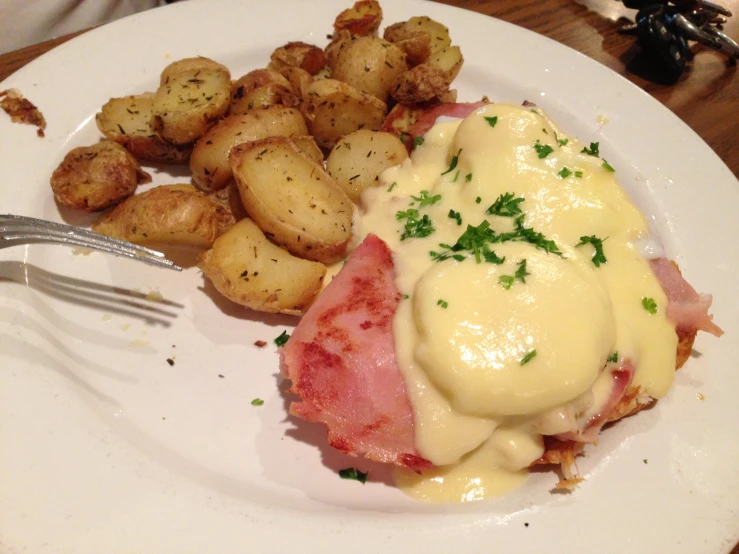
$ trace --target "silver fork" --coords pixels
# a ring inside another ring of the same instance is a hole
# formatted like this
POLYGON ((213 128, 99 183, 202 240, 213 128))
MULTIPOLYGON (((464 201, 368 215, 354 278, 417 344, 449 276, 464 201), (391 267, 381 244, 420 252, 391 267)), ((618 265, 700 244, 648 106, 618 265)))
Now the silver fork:
POLYGON ((153 265, 181 271, 181 267, 177 266, 162 253, 136 244, 113 238, 81 228, 29 217, 6 214, 0 214, 0 249, 12 246, 35 243, 53 243, 92 249, 130 258, 153 265))

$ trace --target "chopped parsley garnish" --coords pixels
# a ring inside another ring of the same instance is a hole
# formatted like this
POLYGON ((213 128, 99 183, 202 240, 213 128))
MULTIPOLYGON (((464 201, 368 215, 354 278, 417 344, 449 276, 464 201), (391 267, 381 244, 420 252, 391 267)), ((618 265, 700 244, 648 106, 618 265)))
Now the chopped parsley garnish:
POLYGON ((416 136, 413 140, 413 147, 416 148, 424 143, 425 140, 423 136, 416 136))
POLYGON ((575 177, 578 178, 582 178, 583 176, 583 172, 578 170, 574 172, 575 177))
POLYGON ((448 306, 448 302, 444 301, 443 299, 439 299, 437 302, 437 305, 444 309, 446 309, 448 306))
POLYGON ((536 355, 537 354, 535 349, 534 349, 524 356, 520 361, 520 365, 522 366, 526 364, 533 359, 536 355))
POLYGON ((546 128, 542 128, 542 132, 545 134, 548 134, 548 130, 547 132, 546 128))
POLYGON ((397 182, 394 182, 388 187, 387 192, 391 192, 397 185, 397 182))
POLYGON ((419 208, 427 206, 432 205, 441 200, 441 195, 439 194, 430 197, 428 190, 422 190, 419 197, 411 196, 412 199, 420 203, 419 208))
POLYGON ((445 172, 441 173, 441 175, 444 175, 449 173, 453 171, 457 166, 462 149, 460 147, 460 149, 457 154, 452 157, 451 161, 450 166, 445 172))
POLYGON ((410 238, 423 238, 435 232, 435 229, 428 215, 424 215, 420 219, 418 210, 414 209, 409 209, 406 211, 400 211, 396 213, 397 220, 407 219, 404 227, 404 231, 401 235, 400 241, 410 238))
POLYGON ((363 484, 366 482, 368 474, 367 472, 362 472, 352 467, 340 470, 338 475, 343 479, 354 480, 358 481, 363 484))
POLYGON ((457 225, 462 225, 462 220, 460 212, 458 212, 452 209, 451 208, 447 216, 451 219, 455 219, 457 221, 457 225))
POLYGON ((643 297, 642 300, 642 305, 646 311, 652 315, 656 314, 658 310, 658 307, 656 303, 653 298, 643 297))
POLYGON ((573 172, 569 169, 567 167, 563 167, 561 171, 557 174, 564 179, 573 174, 573 172))
POLYGON ((472 173, 470 173, 465 176, 465 182, 470 182, 472 178, 472 173))
POLYGON ((591 143, 590 144, 590 148, 584 147, 581 151, 581 153, 584 153, 591 156, 595 156, 598 157, 599 155, 599 143, 597 142, 593 142, 591 143))
POLYGON ((264 404, 264 400, 263 400, 259 398, 256 398, 251 401, 251 405, 254 406, 261 406, 264 404))
POLYGON ((403 294, 403 299, 408 299, 410 298, 408 294, 403 294))
POLYGON ((518 262, 518 266, 519 266, 514 275, 516 279, 520 280, 524 285, 526 281, 525 277, 531 275, 527 271, 526 267, 527 265, 527 261, 528 260, 524 259, 520 262, 518 262))
POLYGON ((279 347, 280 347, 284 346, 287 342, 289 340, 290 336, 286 331, 283 331, 278 337, 274 339, 274 343, 279 347))
POLYGON ((526 228, 523 223, 524 219, 523 214, 516 218, 514 222, 515 228, 514 232, 501 234, 496 242, 506 242, 510 240, 527 242, 544 251, 558 255, 563 258, 562 252, 558 248, 555 242, 546 238, 542 233, 536 231, 532 228, 526 228))
POLYGON ((608 162, 604 160, 602 164, 602 166, 606 171, 610 172, 614 172, 616 171, 608 162))
POLYGON ((457 171, 452 181, 453 182, 457 182, 458 176, 459 178, 460 170, 457 170, 457 171))
POLYGON ((481 197, 477 197, 475 201, 478 204, 480 204, 482 200, 481 197))
POLYGON ((537 140, 533 147, 536 151, 540 159, 546 158, 549 154, 553 152, 553 148, 548 145, 543 145, 537 140))
POLYGON ((610 363, 616 363, 618 360, 618 352, 614 352, 612 355, 607 358, 607 362, 610 363))
POLYGON ((457 251, 466 250, 472 252, 475 257, 477 263, 481 263, 483 254, 486 250, 486 245, 493 242, 495 236, 495 232, 490 227, 489 221, 485 220, 476 227, 468 225, 466 231, 460 236, 455 244, 452 248, 453 251, 457 251))
POLYGON ((569 141, 569 139, 559 139, 557 134, 558 133, 554 132, 555 139, 559 145, 561 147, 567 145, 569 141))
POLYGON ((514 277, 510 275, 501 275, 498 280, 499 284, 501 284, 506 290, 510 289, 514 281, 514 277))
POLYGON ((512 193, 506 193, 499 196, 497 200, 487 209, 486 213, 506 217, 513 217, 522 213, 519 204, 525 200, 521 197, 517 197, 512 193))
POLYGON ((498 265, 502 264, 505 260, 505 257, 501 258, 495 252, 491 250, 483 249, 483 256, 486 262, 491 263, 498 265))
POLYGON ((488 123, 491 127, 495 127, 495 126, 497 122, 498 118, 497 116, 494 116, 490 117, 484 117, 484 118, 488 123))
POLYGON ((584 236, 580 237, 580 242, 574 246, 578 247, 588 243, 593 245, 595 252, 591 260, 596 267, 599 267, 601 263, 607 263, 607 260, 604 254, 603 249, 603 243, 605 239, 600 239, 593 235, 589 236, 584 236))

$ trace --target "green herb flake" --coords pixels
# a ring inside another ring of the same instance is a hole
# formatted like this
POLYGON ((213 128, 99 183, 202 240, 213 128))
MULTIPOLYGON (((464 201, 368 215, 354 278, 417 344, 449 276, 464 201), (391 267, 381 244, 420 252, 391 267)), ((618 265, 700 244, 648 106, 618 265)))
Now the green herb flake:
POLYGON ((413 147, 416 148, 424 143, 425 140, 423 136, 416 136, 413 140, 413 147))
POLYGON ((600 267, 601 263, 607 263, 607 260, 604 254, 603 247, 603 242, 608 239, 600 239, 593 235, 589 236, 584 236, 580 237, 580 242, 575 245, 577 247, 587 244, 592 244, 595 250, 595 252, 591 259, 593 263, 596 267, 600 267))
POLYGON ((462 225, 462 220, 460 212, 458 212, 452 209, 451 208, 448 214, 448 217, 457 221, 457 225, 462 225))
POLYGON ((261 406, 264 404, 264 400, 263 400, 259 398, 256 398, 251 401, 251 405, 254 406, 261 406))
POLYGON ((614 352, 612 355, 607 358, 607 362, 610 363, 614 363, 618 362, 618 352, 614 352))
POLYGON ((646 464, 648 464, 648 459, 643 459, 643 463, 646 464))
POLYGON ((481 197, 477 197, 475 201, 478 204, 480 204, 482 200, 481 197))
POLYGON ((528 260, 524 259, 520 262, 518 262, 518 266, 519 266, 514 275, 514 277, 520 281, 525 284, 526 282, 525 278, 531 274, 527 272, 527 261, 528 260))
POLYGON ((542 159, 546 158, 549 154, 553 152, 553 148, 548 145, 543 145, 537 140, 533 147, 536 151, 538 155, 538 158, 542 159))
POLYGON ((403 299, 406 300, 410 298, 411 297, 407 294, 403 294, 403 299))
POLYGON ((534 349, 524 356, 520 361, 520 365, 522 366, 526 364, 530 361, 535 357, 537 353, 535 349, 534 349))
POLYGON ((278 337, 274 339, 274 343, 279 347, 280 347, 284 346, 287 342, 289 340, 290 336, 286 331, 283 331, 278 337))
POLYGON ((452 181, 453 182, 457 182, 458 176, 459 178, 460 170, 457 170, 457 171, 452 181))
POLYGON ((439 194, 431 196, 427 190, 422 190, 419 197, 411 196, 412 199, 420 203, 419 208, 426 207, 424 206, 432 205, 441 200, 441 195, 439 194))
POLYGON ((500 258, 494 251, 483 248, 483 257, 486 262, 491 263, 498 265, 504 263, 506 257, 500 258))
POLYGON ((652 315, 656 314, 658 310, 658 307, 656 303, 653 298, 643 297, 642 300, 642 305, 647 312, 652 315))
POLYGON ((513 217, 522 213, 519 204, 525 200, 521 197, 515 197, 514 193, 506 193, 499 196, 493 204, 487 209, 486 214, 495 215, 506 217, 513 217))
POLYGON ((428 215, 423 215, 423 217, 419 219, 417 210, 410 209, 405 212, 398 212, 396 215, 397 219, 408 219, 404 227, 404 231, 401 235, 400 240, 402 241, 408 238, 423 238, 432 234, 436 231, 428 215), (400 214, 406 214, 402 218, 400 214))
POLYGON ((604 160, 602 164, 602 166, 606 171, 610 172, 614 172, 616 171, 608 162, 604 160))
POLYGON ((462 149, 460 148, 457 154, 452 157, 451 161, 450 166, 445 172, 441 173, 441 175, 444 175, 452 172, 457 166, 459 159, 460 154, 461 156, 462 149))
POLYGON ((591 156, 599 157, 599 142, 593 142, 591 143, 590 144, 590 148, 584 147, 580 152, 591 156))
POLYGON ((472 178, 472 173, 470 173, 465 176, 465 182, 470 182, 472 178))
POLYGON ((493 116, 491 117, 484 117, 484 118, 488 123, 490 126, 494 128, 497 123, 498 118, 497 116, 493 116))
POLYGON ((507 290, 509 290, 514 282, 514 277, 509 275, 501 275, 498 279, 499 284, 500 284, 507 290))
POLYGON ((543 133, 548 135, 548 130, 547 132, 546 128, 542 128, 542 131, 543 133))
POLYGON ((574 172, 575 177, 578 178, 582 178, 583 176, 583 172, 579 170, 578 170, 574 172))
POLYGON ((397 185, 397 182, 394 182, 388 187, 387 192, 391 192, 397 185))
POLYGON ((564 179, 568 177, 574 173, 568 168, 563 166, 562 170, 558 173, 559 177, 564 179))
POLYGON ((362 472, 353 467, 351 468, 346 468, 339 471, 339 476, 343 479, 353 480, 358 481, 363 484, 366 483, 368 472, 362 472))
POLYGON ((448 306, 448 302, 444 301, 443 299, 439 299, 437 302, 437 305, 444 309, 446 309, 448 306))

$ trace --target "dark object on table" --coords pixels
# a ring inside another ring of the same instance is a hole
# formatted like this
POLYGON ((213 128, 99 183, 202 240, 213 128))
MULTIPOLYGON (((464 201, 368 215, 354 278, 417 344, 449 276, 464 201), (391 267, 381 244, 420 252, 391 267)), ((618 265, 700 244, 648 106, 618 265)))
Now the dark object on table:
POLYGON ((733 64, 739 59, 739 45, 722 31, 726 18, 732 15, 730 11, 708 0, 622 0, 626 7, 638 10, 634 23, 622 27, 621 31, 637 35, 645 51, 664 63, 671 73, 678 75, 684 71, 687 63, 694 56, 687 41, 694 41, 725 54, 733 64))

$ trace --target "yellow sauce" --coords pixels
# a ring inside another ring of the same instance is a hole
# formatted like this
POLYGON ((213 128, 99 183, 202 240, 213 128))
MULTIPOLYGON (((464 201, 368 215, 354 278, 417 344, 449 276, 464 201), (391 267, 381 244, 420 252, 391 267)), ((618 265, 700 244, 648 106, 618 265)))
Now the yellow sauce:
POLYGON ((635 243, 648 237, 648 225, 600 158, 582 153, 583 144, 561 132, 542 112, 507 104, 491 104, 460 120, 435 124, 408 161, 383 173, 381 186, 365 191, 355 222, 355 241, 360 242, 369 233, 376 233, 393 250, 397 285, 409 299, 402 301, 393 320, 397 361, 408 390, 415 416, 416 445, 420 455, 439 467, 420 476, 397 470, 397 484, 411 496, 438 502, 471 500, 504 493, 522 482, 529 464, 543 455, 542 435, 576 431, 583 414, 596 413, 611 391, 605 360, 615 352, 638 367, 632 384, 641 386, 644 394, 657 398, 665 396, 673 381, 677 337, 665 314, 667 299, 635 243), (487 220, 497 235, 515 230, 517 218, 485 213, 496 200, 507 193, 521 199, 522 224, 554 242, 561 256, 521 240, 488 244, 502 263, 480 260, 466 250, 462 261, 451 258, 438 262, 429 254, 446 250, 440 244, 453 245, 471 224, 474 228, 487 220), (429 217, 435 232, 425 237, 401 239, 406 220, 395 215, 410 208, 429 217), (594 245, 577 245, 585 235, 601 238, 607 263, 593 264, 594 245), (659 310, 650 315, 641 304, 643 297, 653 298, 659 310), (525 259, 525 275, 515 278, 525 259))

